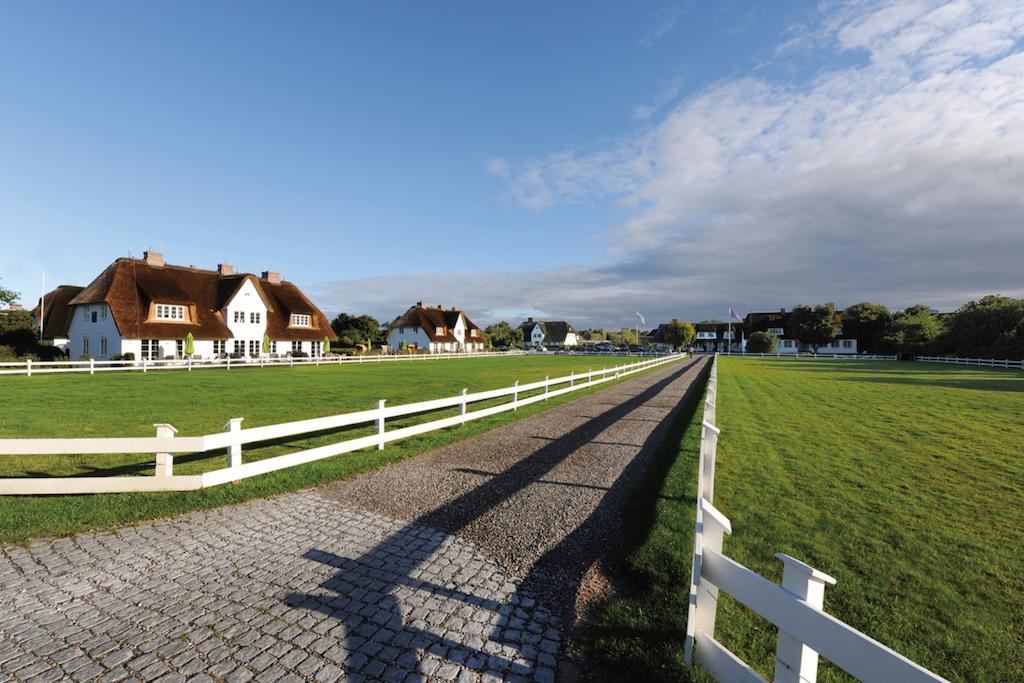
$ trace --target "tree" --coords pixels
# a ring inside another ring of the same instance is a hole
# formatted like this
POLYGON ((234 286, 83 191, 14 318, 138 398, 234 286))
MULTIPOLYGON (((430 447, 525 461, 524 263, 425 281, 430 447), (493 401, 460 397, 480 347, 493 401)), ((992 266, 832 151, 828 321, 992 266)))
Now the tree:
POLYGON ((14 310, 12 311, 0 311, 0 335, 22 330, 32 331, 34 324, 33 318, 29 312, 24 310, 14 310))
POLYGON ((967 303, 946 318, 946 329, 936 346, 941 352, 964 356, 1003 358, 1015 359, 1024 357, 1024 300, 998 295, 987 295, 979 300, 967 303))
POLYGON ((815 354, 820 346, 828 344, 835 339, 839 325, 839 320, 833 303, 827 303, 812 307, 805 305, 798 305, 793 308, 789 319, 789 335, 796 339, 802 345, 810 347, 815 354))
POLYGON ((353 347, 368 340, 378 343, 384 343, 382 336, 379 322, 369 315, 351 316, 345 313, 340 313, 331 323, 332 328, 339 339, 339 344, 344 347, 353 347))
POLYGON ((523 330, 517 327, 513 328, 507 321, 501 321, 485 328, 484 332, 489 344, 494 347, 521 348, 523 340, 523 330))
POLYGON ((617 332, 613 332, 608 335, 608 339, 616 346, 637 344, 637 337, 635 329, 623 328, 617 332))
POLYGON ((764 331, 758 331, 751 334, 747 340, 746 351, 753 353, 772 353, 776 352, 778 346, 779 338, 764 331))
POLYGON ((696 337, 696 331, 694 325, 689 322, 673 319, 663 330, 663 338, 665 342, 677 348, 686 347, 690 346, 696 337))
POLYGON ((19 299, 20 295, 19 293, 0 286, 0 305, 7 306, 15 303, 19 299))
POLYGON ((911 354, 920 354, 930 350, 943 331, 943 325, 927 306, 919 305, 910 307, 901 313, 897 313, 890 331, 883 339, 883 345, 889 350, 911 354))
POLYGON ((846 308, 843 312, 843 318, 842 327, 844 336, 857 338, 857 349, 863 352, 879 353, 885 336, 890 332, 893 324, 893 315, 884 305, 867 302, 861 302, 846 308))

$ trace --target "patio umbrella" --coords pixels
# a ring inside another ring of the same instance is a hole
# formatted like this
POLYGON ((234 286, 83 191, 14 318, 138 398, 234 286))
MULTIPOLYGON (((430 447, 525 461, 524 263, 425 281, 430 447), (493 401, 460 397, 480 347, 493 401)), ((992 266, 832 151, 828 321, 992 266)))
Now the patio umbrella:
POLYGON ((330 340, 326 335, 323 340, 322 346, 322 350, 324 354, 329 353, 330 349, 330 340))
POLYGON ((262 353, 270 353, 270 340, 269 335, 265 334, 262 341, 262 353))
POLYGON ((194 339, 193 335, 190 331, 186 336, 184 343, 184 352, 187 356, 191 356, 195 353, 194 346, 194 339))

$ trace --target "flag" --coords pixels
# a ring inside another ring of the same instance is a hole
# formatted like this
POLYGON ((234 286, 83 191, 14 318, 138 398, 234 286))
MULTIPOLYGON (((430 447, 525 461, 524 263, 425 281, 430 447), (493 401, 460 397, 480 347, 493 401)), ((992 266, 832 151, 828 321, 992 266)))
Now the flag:
POLYGON ((644 316, 638 311, 637 310, 636 314, 640 322, 640 324, 646 324, 646 322, 644 316))
POLYGON ((742 322, 742 319, 734 309, 730 307, 729 310, 729 317, 739 322, 742 322))

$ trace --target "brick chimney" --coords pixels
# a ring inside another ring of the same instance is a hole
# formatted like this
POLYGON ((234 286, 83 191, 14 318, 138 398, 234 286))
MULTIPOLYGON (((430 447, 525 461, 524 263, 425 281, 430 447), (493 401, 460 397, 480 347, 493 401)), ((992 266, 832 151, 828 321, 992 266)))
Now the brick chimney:
POLYGON ((281 284, 281 278, 280 273, 272 271, 263 271, 261 277, 265 280, 272 284, 281 284))
POLYGON ((162 253, 148 250, 142 254, 147 265, 158 267, 163 267, 165 264, 164 258, 162 253))
POLYGON ((415 305, 419 308, 424 308, 425 306, 423 301, 417 301, 415 305))
POLYGON ((233 265, 225 263, 220 263, 217 267, 217 271, 221 276, 232 275, 235 273, 233 265))

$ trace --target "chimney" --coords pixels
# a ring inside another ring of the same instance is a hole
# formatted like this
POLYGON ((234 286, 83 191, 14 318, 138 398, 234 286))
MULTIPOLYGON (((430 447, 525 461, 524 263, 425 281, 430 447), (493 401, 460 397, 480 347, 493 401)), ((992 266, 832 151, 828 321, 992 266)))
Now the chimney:
POLYGON ((437 308, 439 310, 443 310, 443 305, 438 305, 437 308))
POLYGON ((272 284, 281 284, 281 278, 280 273, 272 271, 263 271, 261 277, 265 280, 272 284))
POLYGON ((533 323, 534 321, 535 320, 531 317, 528 317, 527 323, 533 323))
POLYGON ((234 268, 232 265, 225 263, 220 263, 217 267, 217 271, 221 276, 232 275, 235 273, 234 268))
POLYGON ((417 301, 415 305, 419 308, 424 308, 424 302, 422 301, 417 301))
POLYGON ((147 265, 158 267, 163 267, 165 263, 162 253, 148 250, 142 254, 147 265))

